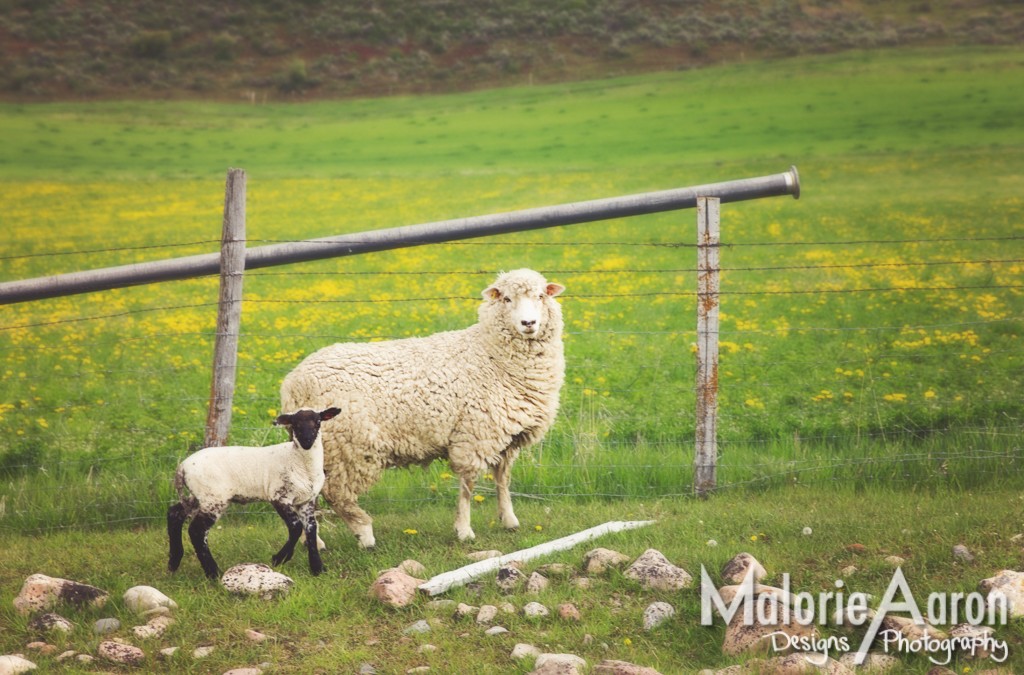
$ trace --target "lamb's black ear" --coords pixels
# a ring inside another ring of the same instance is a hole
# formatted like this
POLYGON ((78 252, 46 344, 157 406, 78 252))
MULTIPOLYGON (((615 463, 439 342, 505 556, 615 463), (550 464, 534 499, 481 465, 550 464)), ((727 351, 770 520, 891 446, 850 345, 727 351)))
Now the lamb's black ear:
POLYGON ((292 424, 293 418, 291 414, 280 414, 275 420, 274 424, 278 426, 289 426, 292 424))
POLYGON ((326 409, 320 413, 320 417, 321 421, 326 421, 332 419, 341 413, 340 408, 334 407, 326 409))

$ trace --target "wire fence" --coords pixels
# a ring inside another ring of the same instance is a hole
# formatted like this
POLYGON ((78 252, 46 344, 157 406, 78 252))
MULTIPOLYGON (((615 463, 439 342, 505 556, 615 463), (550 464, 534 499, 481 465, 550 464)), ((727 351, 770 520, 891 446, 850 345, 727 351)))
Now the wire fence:
MULTIPOLYGON (((1024 348, 1024 249, 1021 235, 816 241, 723 242, 718 489, 725 491, 820 483, 848 486, 878 482, 907 487, 948 486, 976 489, 1013 483, 1024 462, 1024 348)), ((523 454, 512 477, 518 498, 532 500, 666 498, 690 495, 693 471, 696 284, 692 242, 504 240, 433 244, 445 266, 381 256, 365 262, 246 272, 232 442, 257 445, 282 439, 271 426, 280 380, 307 354, 332 342, 395 339, 463 327, 473 322, 480 291, 500 268, 494 262, 509 245, 527 251, 547 277, 564 284, 567 368, 559 420, 543 442, 523 454)), ((0 380, 0 531, 40 532, 79 527, 114 527, 160 522, 171 496, 173 466, 201 443, 208 395, 216 307, 214 278, 172 283, 169 293, 132 289, 0 308, 0 340, 5 358, 0 380)), ((441 462, 423 472, 391 472, 365 499, 370 508, 413 508, 426 502, 452 503, 459 487, 441 462)), ((203 246, 213 242, 193 241, 149 247, 113 248, 0 257, 0 261, 203 246)), ((266 508, 252 507, 232 512, 240 516, 274 517, 266 508)), ((480 494, 492 494, 485 478, 480 494)))

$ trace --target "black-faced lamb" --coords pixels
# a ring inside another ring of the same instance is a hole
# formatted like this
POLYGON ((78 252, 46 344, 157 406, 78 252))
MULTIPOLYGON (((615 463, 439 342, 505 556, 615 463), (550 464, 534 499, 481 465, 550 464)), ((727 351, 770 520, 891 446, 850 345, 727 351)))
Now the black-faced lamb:
POLYGON ((523 269, 502 274, 484 290, 476 325, 425 337, 370 343, 335 343, 310 355, 285 377, 280 391, 283 409, 320 406, 329 402, 345 411, 347 424, 324 430, 325 472, 324 497, 357 537, 361 548, 375 545, 371 517, 356 503, 359 496, 371 488, 386 468, 428 464, 436 458, 446 458, 461 482, 454 528, 460 540, 473 539, 470 509, 475 480, 485 468, 494 472, 499 520, 507 528, 518 528, 509 493, 510 470, 521 449, 540 441, 555 420, 564 373, 561 306, 555 299, 565 289, 534 271, 523 269))
POLYGON ((180 463, 175 474, 174 484, 180 499, 168 509, 167 528, 169 540, 169 572, 177 571, 184 553, 182 532, 185 521, 192 518, 188 530, 193 547, 207 577, 215 579, 221 575, 208 546, 207 533, 231 503, 270 502, 286 524, 289 536, 285 544, 271 559, 276 566, 291 559, 297 541, 302 534, 306 535, 310 569, 313 575, 319 575, 324 569, 317 545, 315 510, 316 499, 324 483, 324 455, 322 423, 332 419, 342 411, 336 407, 329 407, 318 412, 308 408, 277 416, 275 424, 290 427, 291 441, 264 447, 209 447, 195 452, 180 463))

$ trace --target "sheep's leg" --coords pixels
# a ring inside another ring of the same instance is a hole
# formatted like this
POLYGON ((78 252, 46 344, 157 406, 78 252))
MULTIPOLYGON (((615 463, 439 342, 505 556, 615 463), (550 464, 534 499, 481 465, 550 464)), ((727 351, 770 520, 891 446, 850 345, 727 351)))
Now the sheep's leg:
POLYGON ((513 461, 503 455, 495 466, 493 472, 496 488, 499 520, 506 529, 518 529, 520 523, 514 513, 509 488, 513 461))
POLYGON ((461 474, 460 481, 460 492, 457 507, 455 523, 455 528, 459 541, 465 541, 475 539, 475 534, 472 529, 470 516, 471 512, 471 504, 475 483, 476 473, 461 474))
POLYGON ((281 549, 272 557, 272 563, 276 566, 284 563, 288 561, 292 558, 295 546, 304 529, 302 520, 291 504, 289 504, 273 500, 272 504, 279 515, 285 523, 288 531, 288 539, 281 549))
POLYGON ((218 579, 220 575, 218 567, 208 546, 207 539, 208 533, 219 517, 220 512, 209 512, 201 511, 194 516, 188 530, 190 539, 195 550, 200 563, 207 577, 211 579, 218 579))
POLYGON ((320 574, 325 570, 319 553, 320 549, 318 543, 320 541, 317 535, 317 524, 315 516, 315 502, 312 501, 305 504, 300 507, 300 516, 303 522, 310 569, 312 575, 316 576, 320 574))
POLYGON ((171 573, 177 570, 184 555, 183 538, 183 527, 188 515, 185 505, 179 502, 173 505, 168 509, 167 518, 167 530, 169 541, 169 552, 168 569, 171 573))
POLYGON ((372 518, 353 500, 351 501, 339 501, 333 508, 351 530, 357 539, 360 548, 368 549, 375 547, 375 540, 372 525, 372 518))

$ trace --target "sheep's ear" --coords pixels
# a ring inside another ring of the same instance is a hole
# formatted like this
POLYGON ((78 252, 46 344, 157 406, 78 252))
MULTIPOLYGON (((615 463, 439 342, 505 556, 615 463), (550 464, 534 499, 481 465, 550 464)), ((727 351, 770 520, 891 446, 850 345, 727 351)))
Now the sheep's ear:
POLYGON ((341 413, 340 409, 336 407, 332 407, 327 409, 326 409, 320 413, 320 421, 326 421, 332 419, 341 413))
POLYGON ((547 295, 551 297, 555 297, 561 294, 565 289, 565 287, 559 284, 555 283, 549 283, 546 287, 545 291, 547 295))
POLYGON ((492 286, 483 291, 483 297, 490 300, 495 301, 499 300, 502 296, 501 291, 496 287, 492 286))
POLYGON ((288 414, 280 414, 275 420, 274 424, 278 426, 290 426, 292 423, 292 415, 288 414))

